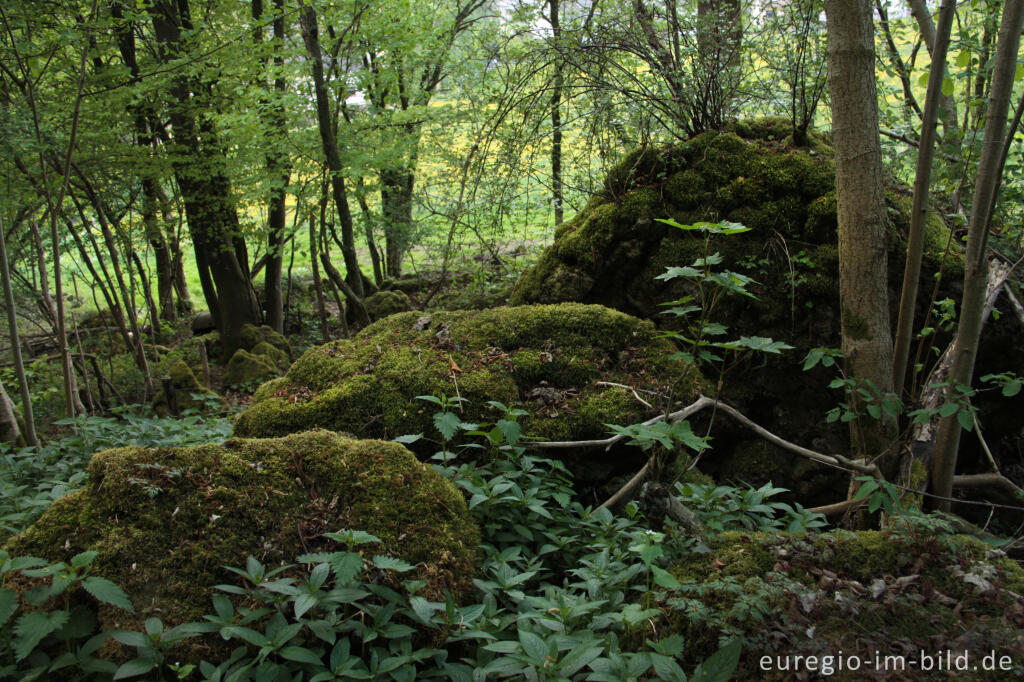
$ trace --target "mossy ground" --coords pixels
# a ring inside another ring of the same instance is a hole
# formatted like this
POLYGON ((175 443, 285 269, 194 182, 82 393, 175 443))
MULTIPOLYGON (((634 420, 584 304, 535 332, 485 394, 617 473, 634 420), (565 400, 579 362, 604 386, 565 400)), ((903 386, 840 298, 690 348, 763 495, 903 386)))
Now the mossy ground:
MULTIPOLYGON (((437 436, 431 421, 437 406, 417 399, 420 394, 466 398, 460 415, 466 422, 493 422, 503 415, 487 405, 490 400, 528 409, 531 415, 523 420, 524 436, 546 440, 602 438, 608 434, 607 423, 631 424, 654 414, 627 389, 607 384, 616 383, 684 400, 693 394, 696 377, 683 380, 683 366, 668 359, 674 348, 659 336, 652 324, 600 306, 566 304, 554 306, 531 306, 472 311, 397 314, 375 323, 351 340, 342 340, 312 349, 295 362, 284 378, 267 383, 254 394, 252 406, 236 422, 236 434, 247 436, 272 436, 318 427, 370 437, 391 438, 411 432, 437 436)), ((432 454, 435 448, 429 445, 423 454, 432 454)))
POLYGON ((414 564, 434 598, 442 598, 445 591, 467 596, 475 564, 479 533, 458 490, 399 444, 377 441, 356 441, 322 430, 276 439, 256 440, 232 439, 221 445, 156 450, 131 447, 104 451, 92 457, 86 487, 55 502, 27 531, 3 545, 10 553, 66 561, 81 551, 98 550, 97 571, 126 589, 136 608, 135 617, 110 607, 100 613, 105 628, 137 625, 146 616, 157 615, 170 624, 199 619, 209 611, 213 585, 237 582, 224 566, 243 566, 250 555, 270 566, 293 563, 298 555, 312 551, 330 551, 334 543, 321 535, 348 528, 365 530, 381 538, 382 544, 367 551, 399 557, 414 564))
MULTIPOLYGON (((667 596, 662 604, 673 629, 687 637, 687 654, 699 660, 715 650, 720 636, 741 632, 748 638, 738 679, 793 679, 793 671, 772 673, 759 668, 761 656, 836 655, 841 651, 868 660, 876 653, 906 655, 908 660, 950 649, 970 651, 975 663, 992 650, 1014 659, 1018 674, 1024 673, 1024 612, 1017 589, 1024 573, 1016 562, 991 557, 985 545, 966 537, 937 538, 933 535, 840 531, 810 536, 730 532, 716 537, 708 554, 694 554, 671 569, 685 587, 667 596)), ((928 674, 909 667, 901 679, 934 679, 928 674)), ((967 674, 966 679, 1003 679, 979 672, 967 674)), ((865 679, 862 673, 837 675, 837 679, 865 679)))

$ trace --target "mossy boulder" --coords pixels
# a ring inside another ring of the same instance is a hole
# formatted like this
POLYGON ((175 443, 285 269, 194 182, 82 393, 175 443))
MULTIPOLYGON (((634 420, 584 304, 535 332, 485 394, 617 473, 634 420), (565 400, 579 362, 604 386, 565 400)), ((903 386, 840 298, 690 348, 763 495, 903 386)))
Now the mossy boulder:
MULTIPOLYGON (((729 370, 721 396, 760 424, 787 439, 824 452, 849 452, 847 424, 825 424, 825 413, 845 396, 827 388, 836 372, 821 367, 802 373, 801 362, 810 348, 841 346, 838 283, 837 220, 833 154, 826 138, 813 132, 808 147, 792 144, 785 120, 766 119, 736 123, 729 131, 705 133, 671 147, 634 151, 608 173, 602 192, 592 197, 582 211, 556 228, 553 243, 515 285, 510 304, 577 302, 605 305, 671 327, 680 321, 662 314, 662 304, 696 292, 686 279, 658 279, 670 266, 689 266, 706 255, 721 254, 721 266, 753 278, 748 290, 757 297, 722 296, 710 321, 728 325, 728 337, 753 336, 769 337, 796 347, 780 356, 751 354, 729 370), (686 226, 699 222, 733 221, 751 228, 747 233, 712 237, 706 246, 703 232, 678 229, 658 221, 668 217, 686 226)), ((701 465, 717 479, 762 484, 770 480, 793 490, 797 500, 809 504, 829 504, 846 490, 840 474, 829 483, 820 476, 777 475, 799 467, 800 458, 739 429, 715 429, 714 454, 704 457, 701 465)), ((951 232, 935 214, 928 216, 917 320, 924 320, 937 271, 944 270, 939 298, 958 298, 957 281, 963 274, 963 261, 955 238, 951 255, 943 256, 951 232)), ((1024 347, 1009 342, 1024 331, 1012 315, 988 322, 977 374, 1024 371, 1024 347)), ((897 310, 910 212, 909 190, 891 185, 886 194, 891 237, 888 250, 891 311, 897 310)), ((1024 410, 1023 393, 1011 400, 982 396, 997 436, 1020 444, 1019 423, 1010 414, 1024 410)), ((967 466, 981 453, 974 442, 965 444, 967 466)), ((943 348, 950 336, 942 331, 927 344, 943 348)), ((933 363, 935 356, 926 352, 922 362, 933 363)))
POLYGON ((349 439, 328 431, 313 431, 278 439, 256 440, 233 439, 218 445, 153 449, 127 447, 100 452, 91 459, 84 488, 57 500, 26 532, 12 538, 2 547, 10 553, 66 561, 79 552, 97 550, 96 572, 118 583, 132 597, 135 615, 104 607, 99 616, 104 629, 138 626, 147 616, 159 615, 168 625, 197 620, 210 611, 214 585, 238 581, 224 566, 243 566, 250 555, 271 567, 296 563, 297 556, 310 552, 343 550, 322 534, 347 529, 366 530, 381 539, 380 545, 366 545, 365 555, 386 554, 415 564, 415 576, 427 581, 424 593, 442 601, 447 590, 461 597, 469 594, 480 536, 461 495, 452 484, 397 443, 349 439))
MULTIPOLYGON (((204 403, 192 396, 199 395, 210 397, 211 401, 220 397, 201 383, 197 378, 192 370, 184 360, 179 359, 172 362, 166 369, 166 375, 170 376, 179 410, 198 409, 203 407, 204 403)), ((156 413, 161 416, 168 416, 170 412, 166 395, 162 386, 152 400, 152 405, 156 413)))
POLYGON ((364 302, 369 316, 371 320, 377 320, 393 314, 410 310, 412 306, 408 295, 400 289, 379 291, 367 297, 364 302))
POLYGON ((256 356, 261 356, 273 364, 281 373, 286 372, 291 363, 289 356, 281 349, 266 342, 260 342, 251 349, 251 353, 256 356))
MULTIPOLYGON (((971 537, 937 535, 934 530, 905 528, 898 531, 839 531, 818 535, 728 532, 715 537, 708 553, 694 553, 669 569, 682 586, 665 594, 662 605, 668 622, 659 624, 659 635, 681 633, 687 644, 686 658, 699 662, 715 651, 721 636, 743 634, 746 639, 737 679, 794 680, 794 669, 760 665, 763 656, 775 657, 812 656, 853 656, 874 662, 874 653, 906 656, 906 662, 947 650, 966 651, 978 668, 964 672, 967 680, 1005 679, 981 670, 981 658, 993 651, 1012 657, 1016 676, 1024 672, 1024 611, 1019 598, 1024 569, 971 537)), ((934 680, 934 674, 909 663, 898 679, 934 680)), ((865 670, 875 670, 866 664, 859 671, 834 667, 839 680, 866 680, 865 670)))
POLYGON ((240 338, 240 348, 247 350, 251 352, 259 344, 265 342, 279 349, 285 353, 288 358, 292 358, 292 349, 290 344, 286 338, 281 334, 275 331, 270 327, 265 325, 257 327, 251 324, 247 324, 242 327, 240 338))
POLYGON ((267 355, 252 353, 240 347, 232 356, 228 363, 223 376, 223 385, 228 386, 252 386, 267 381, 282 374, 273 358, 267 355))
MULTIPOLYGON (((504 415, 487 404, 489 400, 529 410, 530 416, 523 419, 523 437, 545 440, 592 439, 608 436, 608 423, 632 424, 657 413, 642 403, 626 385, 641 392, 656 409, 660 401, 688 400, 700 378, 685 375, 685 366, 668 358, 675 350, 650 323, 598 305, 563 304, 467 311, 398 313, 371 325, 350 340, 339 340, 309 350, 292 365, 286 376, 259 387, 250 406, 236 421, 234 433, 244 436, 275 436, 317 427, 369 437, 389 438, 418 433, 436 437, 433 418, 437 406, 415 398, 423 394, 466 398, 459 418, 467 422, 492 423, 504 415)), ((591 456, 579 473, 589 479, 605 475, 607 465, 630 469, 636 462, 626 457, 591 456)), ((430 456, 437 447, 423 440, 417 452, 430 456)))

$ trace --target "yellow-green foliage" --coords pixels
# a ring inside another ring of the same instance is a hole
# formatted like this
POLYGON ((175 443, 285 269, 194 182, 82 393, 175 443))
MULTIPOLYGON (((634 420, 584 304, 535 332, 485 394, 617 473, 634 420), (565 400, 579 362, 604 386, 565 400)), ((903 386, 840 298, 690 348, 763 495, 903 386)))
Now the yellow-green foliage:
MULTIPOLYGON (((56 501, 26 532, 9 540, 3 548, 13 553, 67 561, 79 551, 97 550, 97 572, 121 585, 133 599, 137 619, 156 614, 171 624, 196 619, 209 611, 213 585, 237 581, 223 566, 243 566, 250 555, 271 566, 292 562, 303 552, 339 549, 321 534, 346 529, 362 529, 384 541, 366 551, 399 557, 414 564, 433 598, 442 598, 446 589, 465 596, 469 590, 480 535, 459 492, 433 469, 417 461, 406 448, 391 442, 352 440, 327 431, 313 431, 278 439, 256 440, 232 439, 222 444, 159 450, 130 447, 104 451, 91 458, 88 483, 80 490, 56 501)), ((128 615, 112 609, 101 613, 106 628, 122 627, 128 615)))
POLYGON ((229 386, 238 386, 254 384, 276 377, 280 372, 272 357, 262 354, 258 355, 240 348, 230 358, 224 374, 223 383, 229 386))
MULTIPOLYGON (((532 415, 524 421, 524 434, 547 439, 604 437, 607 423, 632 423, 646 418, 647 410, 628 390, 596 383, 613 382, 669 394, 683 369, 666 358, 674 351, 670 343, 660 338, 652 324, 600 306, 564 304, 431 313, 428 328, 421 328, 422 312, 399 313, 369 326, 351 340, 340 340, 309 350, 292 365, 285 378, 263 386, 255 393, 251 407, 236 421, 235 433, 246 436, 278 435, 318 427, 370 437, 390 438, 409 433, 433 434, 432 419, 436 406, 414 398, 423 394, 466 397, 462 419, 473 422, 493 421, 502 415, 485 405, 490 399, 529 409, 532 415)), ((688 397, 693 384, 676 388, 680 400, 688 397)))

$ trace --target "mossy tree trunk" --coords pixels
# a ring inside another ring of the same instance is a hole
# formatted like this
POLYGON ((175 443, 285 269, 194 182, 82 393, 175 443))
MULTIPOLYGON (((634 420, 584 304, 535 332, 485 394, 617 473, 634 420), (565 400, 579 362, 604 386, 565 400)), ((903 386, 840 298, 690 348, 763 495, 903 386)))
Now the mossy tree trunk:
MULTIPOLYGON (((826 0, 825 5, 827 21, 828 49, 836 171, 842 347, 845 358, 847 375, 855 379, 858 388, 865 388, 877 397, 892 391, 892 355, 887 290, 887 229, 876 96, 874 39, 871 0, 826 0)), ((876 420, 863 413, 864 406, 857 392, 852 391, 853 405, 862 416, 850 422, 852 446, 857 457, 875 458, 885 454, 892 444, 896 424, 890 419, 876 420)), ((897 457, 891 456, 879 464, 886 473, 894 469, 897 457)))
MULTIPOLYGON (((954 343, 947 400, 953 400, 955 387, 970 386, 983 323, 988 269, 986 249, 991 213, 1001 176, 1001 159, 1010 99, 1014 81, 1021 30, 1024 23, 1024 0, 1006 0, 1001 22, 987 112, 985 116, 986 124, 974 191, 965 258, 964 292, 960 318, 954 343)), ((931 481, 934 492, 941 497, 950 498, 956 466, 961 428, 955 413, 940 421, 931 468, 931 481)), ((949 500, 944 498, 938 505, 944 512, 949 510, 949 500)))

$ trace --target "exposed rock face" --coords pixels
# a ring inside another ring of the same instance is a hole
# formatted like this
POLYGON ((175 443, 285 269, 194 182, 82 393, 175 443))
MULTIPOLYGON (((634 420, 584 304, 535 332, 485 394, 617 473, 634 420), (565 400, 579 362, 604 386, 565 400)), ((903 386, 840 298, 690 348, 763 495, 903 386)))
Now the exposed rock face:
POLYGON ((101 609, 101 623, 107 630, 137 623, 121 620, 157 614, 168 624, 197 620, 211 609, 212 587, 222 583, 236 584, 236 577, 223 566, 243 566, 250 555, 270 566, 293 563, 301 553, 342 550, 321 534, 346 529, 365 530, 382 539, 382 545, 369 546, 369 554, 388 554, 415 564, 433 599, 443 599, 445 589, 464 596, 470 589, 480 535, 461 494, 432 468, 421 463, 403 446, 390 442, 353 440, 325 431, 313 431, 277 439, 255 440, 233 439, 222 444, 157 450, 129 447, 98 452, 90 461, 88 483, 81 489, 58 500, 26 531, 3 545, 9 553, 65 561, 83 551, 98 550, 97 572, 119 584, 134 599, 135 617, 115 609, 101 609))
MULTIPOLYGON (((675 349, 660 336, 652 324, 600 306, 564 304, 431 313, 410 312, 394 315, 369 326, 351 340, 340 340, 310 350, 294 363, 285 377, 265 384, 255 393, 251 407, 236 421, 235 433, 244 436, 272 436, 318 427, 369 437, 392 438, 409 433, 438 437, 432 421, 437 406, 415 398, 421 395, 464 397, 460 418, 468 423, 494 422, 504 416, 488 404, 489 400, 528 409, 531 415, 523 420, 523 436, 549 440, 604 438, 609 434, 608 423, 632 424, 657 413, 619 384, 643 391, 649 403, 689 399, 699 378, 669 357, 675 349)), ((596 456, 577 472, 590 480, 608 473, 607 467, 633 468, 636 461, 596 456)), ((431 455, 438 447, 422 440, 420 454, 431 455)))
MULTIPOLYGON (((726 296, 719 301, 711 321, 728 325, 730 338, 746 335, 769 337, 796 347, 778 359, 756 355, 731 369, 724 382, 724 397, 758 422, 786 438, 825 452, 843 452, 848 448, 845 424, 824 424, 825 413, 845 396, 826 387, 836 373, 820 368, 804 374, 800 363, 812 347, 840 347, 836 205, 832 151, 824 138, 813 132, 810 146, 798 147, 787 141, 788 122, 770 119, 736 124, 731 132, 703 134, 669 148, 634 152, 608 174, 604 189, 580 213, 557 228, 554 243, 516 284, 511 304, 576 301, 606 305, 671 327, 679 322, 662 314, 662 303, 695 293, 692 283, 657 279, 669 266, 688 266, 706 255, 720 253, 724 267, 753 278, 750 290, 758 297, 726 296), (733 221, 752 229, 745 234, 713 237, 707 246, 700 232, 680 230, 657 221, 665 217, 684 223, 733 221)), ((703 458, 700 466, 716 477, 760 484, 769 481, 795 489, 801 503, 834 502, 843 485, 834 475, 741 432, 722 428, 715 430, 714 451, 703 458)), ((963 270, 954 239, 954 255, 942 257, 950 232, 936 216, 930 216, 926 229, 926 249, 917 322, 921 326, 936 272, 943 268, 944 296, 956 297, 963 270)), ((1005 343, 1020 326, 1009 316, 988 323, 978 374, 1024 369, 1024 352, 1005 343)), ((889 252, 891 311, 897 309, 911 203, 903 192, 887 192, 892 236, 889 252)), ((984 407, 995 414, 1024 410, 1024 395, 1015 402, 1003 400, 984 407)), ((944 347, 949 335, 928 341, 920 359, 926 366, 936 358, 927 346, 944 347)), ((999 424, 1000 438, 1009 433, 999 424)))

